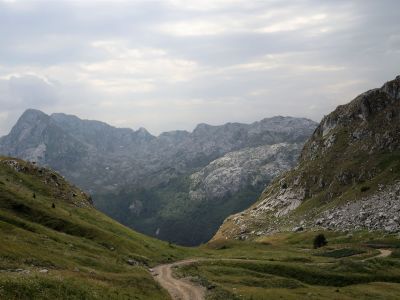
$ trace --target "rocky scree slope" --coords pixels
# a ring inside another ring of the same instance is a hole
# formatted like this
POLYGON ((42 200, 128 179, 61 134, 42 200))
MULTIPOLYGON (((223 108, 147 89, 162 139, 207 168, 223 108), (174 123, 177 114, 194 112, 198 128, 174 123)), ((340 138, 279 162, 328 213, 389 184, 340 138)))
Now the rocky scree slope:
POLYGON ((319 227, 348 230, 355 229, 384 230, 392 232, 400 231, 400 222, 398 215, 400 208, 399 182, 400 176, 400 75, 393 80, 386 83, 380 88, 365 92, 346 105, 342 105, 323 119, 303 149, 297 166, 276 179, 270 186, 265 189, 257 202, 244 212, 228 217, 220 228, 214 239, 225 238, 247 239, 256 236, 287 230, 300 230, 319 227))
POLYGON ((52 167, 81 188, 93 195, 94 205, 119 221, 144 233, 178 243, 192 245, 207 241, 212 235, 226 216, 241 210, 251 204, 255 196, 259 194, 272 177, 282 171, 292 167, 300 152, 299 146, 310 136, 317 125, 311 120, 287 117, 274 117, 250 124, 230 123, 220 126, 198 125, 193 132, 181 131, 167 132, 155 137, 142 128, 136 131, 130 129, 116 128, 99 121, 82 120, 74 116, 59 114, 48 115, 36 110, 27 110, 21 117, 8 135, 0 139, 0 153, 37 162, 41 165, 52 167), (228 163, 223 175, 207 176, 211 186, 199 185, 198 181, 202 176, 203 168, 208 168, 206 172, 218 165, 219 172, 225 168, 222 162, 228 163), (261 164, 269 166, 263 168, 254 163, 255 151, 265 160, 261 164), (274 150, 264 150, 276 144, 280 153, 271 154, 274 150), (232 154, 218 163, 209 164, 231 152, 232 154), (218 185, 224 186, 225 193, 219 192, 214 188, 218 185), (234 169, 230 164, 233 160, 240 161, 234 169), (274 164, 274 160, 280 157, 280 162, 274 164), (244 151, 238 156, 233 152, 244 151), (204 216, 205 211, 211 212, 204 216))

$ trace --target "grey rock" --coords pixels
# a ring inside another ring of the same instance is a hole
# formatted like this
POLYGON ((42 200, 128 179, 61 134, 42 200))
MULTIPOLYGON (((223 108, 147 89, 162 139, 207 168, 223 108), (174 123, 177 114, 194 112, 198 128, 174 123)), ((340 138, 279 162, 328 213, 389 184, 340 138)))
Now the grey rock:
POLYGON ((387 186, 371 196, 366 197, 354 202, 350 202, 345 205, 326 211, 321 218, 317 220, 316 225, 333 229, 346 230, 351 230, 355 228, 373 230, 383 230, 389 232, 399 232, 400 228, 398 212, 396 208, 400 205, 400 197, 397 193, 400 189, 400 181, 399 181, 390 186, 387 186), (337 220, 334 222, 328 222, 330 216, 336 216, 337 220))
POLYGON ((203 168, 190 176, 190 198, 194 201, 208 201, 217 199, 221 199, 242 190, 247 186, 257 186, 264 185, 269 182, 275 177, 295 164, 296 158, 301 148, 301 144, 292 144, 282 143, 274 145, 266 145, 253 148, 247 148, 239 151, 231 152, 213 161, 203 168))
POLYGON ((305 229, 301 226, 297 226, 299 227, 295 227, 291 230, 294 232, 300 232, 304 230, 305 229))
POLYGON ((137 261, 133 259, 127 259, 126 261, 129 265, 136 266, 141 264, 137 261))

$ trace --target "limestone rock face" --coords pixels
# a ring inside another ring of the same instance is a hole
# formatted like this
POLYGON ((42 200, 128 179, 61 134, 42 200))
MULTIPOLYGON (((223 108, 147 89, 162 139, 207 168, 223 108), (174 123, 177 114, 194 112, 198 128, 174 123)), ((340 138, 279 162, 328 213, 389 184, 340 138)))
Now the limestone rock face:
POLYGON ((302 150, 298 165, 294 168, 276 179, 261 195, 258 202, 243 212, 226 219, 215 238, 237 238, 242 239, 280 231, 291 230, 304 224, 310 228, 321 226, 327 228, 347 230, 356 229, 399 231, 394 213, 387 213, 386 210, 396 211, 399 199, 396 195, 400 176, 400 75, 393 80, 386 83, 380 88, 368 91, 358 96, 348 104, 337 107, 335 111, 325 116, 302 150), (386 189, 382 190, 383 185, 386 189))
POLYGON ((194 173, 190 177, 190 198, 194 200, 223 198, 227 196, 235 193, 249 185, 254 187, 264 185, 283 171, 289 169, 296 163, 297 155, 301 148, 301 144, 295 144, 279 143, 281 144, 259 146, 254 148, 246 148, 242 150, 231 152, 213 161, 199 171, 194 173))

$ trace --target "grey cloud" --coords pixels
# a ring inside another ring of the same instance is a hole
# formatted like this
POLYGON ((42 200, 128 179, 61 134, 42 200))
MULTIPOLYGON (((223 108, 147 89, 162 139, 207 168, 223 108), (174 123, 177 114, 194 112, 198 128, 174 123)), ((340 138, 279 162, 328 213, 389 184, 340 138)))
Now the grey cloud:
POLYGON ((27 75, 23 76, 12 76, 7 79, 0 79, 0 105, 1 109, 0 114, 0 134, 5 134, 10 129, 10 125, 15 122, 21 113, 26 109, 31 107, 35 107, 39 109, 47 109, 57 104, 59 98, 57 94, 57 88, 55 83, 53 84, 42 78, 32 75, 27 75))
POLYGON ((9 78, 0 80, 0 102, 3 109, 13 109, 27 107, 34 105, 40 108, 53 105, 54 103, 58 101, 57 88, 56 83, 52 83, 44 79, 34 75, 26 75, 22 76, 12 76, 9 78))
POLYGON ((82 117, 106 121, 118 126, 138 127, 144 126, 154 133, 172 129, 192 129, 198 122, 220 123, 231 121, 247 122, 278 114, 310 117, 317 121, 337 105, 348 101, 359 93, 379 85, 400 73, 400 21, 398 17, 400 2, 388 0, 382 1, 202 1, 201 7, 198 1, 65 1, 4 2, 0 1, 0 74, 1 134, 5 134, 15 121, 17 115, 30 106, 49 112, 60 111, 76 114, 82 117), (173 24, 186 24, 177 28, 173 24))

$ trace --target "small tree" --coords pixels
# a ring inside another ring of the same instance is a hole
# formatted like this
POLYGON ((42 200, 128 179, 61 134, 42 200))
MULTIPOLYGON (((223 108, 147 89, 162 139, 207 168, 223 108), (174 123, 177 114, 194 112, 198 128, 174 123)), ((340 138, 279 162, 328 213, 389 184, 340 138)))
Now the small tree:
POLYGON ((314 239, 313 244, 315 249, 318 248, 322 247, 327 245, 328 243, 324 235, 322 234, 318 234, 314 239))

